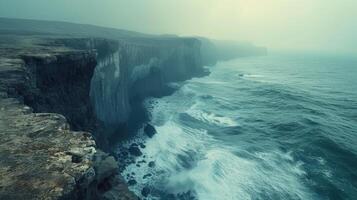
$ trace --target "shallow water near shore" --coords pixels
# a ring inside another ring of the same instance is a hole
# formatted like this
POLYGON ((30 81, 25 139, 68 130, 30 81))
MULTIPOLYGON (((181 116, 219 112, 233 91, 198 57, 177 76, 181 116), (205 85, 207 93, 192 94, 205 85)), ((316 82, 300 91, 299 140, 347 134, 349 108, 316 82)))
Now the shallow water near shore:
POLYGON ((226 200, 245 199, 354 199, 357 195, 357 59, 346 56, 333 56, 291 53, 287 54, 274 53, 264 57, 248 57, 220 63, 210 69, 211 73, 208 77, 197 78, 181 83, 178 89, 173 95, 157 99, 148 99, 145 104, 150 114, 150 123, 154 125, 157 131, 153 138, 145 138, 141 132, 136 139, 144 143, 146 147, 141 149, 143 155, 136 158, 137 162, 144 160, 148 163, 153 161, 155 165, 133 163, 128 165, 122 173, 124 177, 131 173, 137 183, 129 187, 140 196, 144 186, 152 188, 147 199, 194 199, 207 200, 222 199, 226 200))

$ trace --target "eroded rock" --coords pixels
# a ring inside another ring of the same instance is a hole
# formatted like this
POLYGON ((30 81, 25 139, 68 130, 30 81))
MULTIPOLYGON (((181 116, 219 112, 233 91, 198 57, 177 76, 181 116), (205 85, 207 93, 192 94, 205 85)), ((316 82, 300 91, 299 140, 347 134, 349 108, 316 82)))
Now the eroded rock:
POLYGON ((87 132, 73 131, 69 128, 73 128, 89 130, 92 123, 89 104, 89 82, 95 66, 96 52, 91 50, 77 50, 61 46, 53 46, 50 39, 40 42, 50 44, 46 46, 34 45, 36 41, 19 38, 16 46, 0 44, 0 186, 0 199, 22 199, 31 200, 46 199, 50 200, 65 199, 108 199, 109 194, 115 194, 116 199, 136 199, 118 174, 118 167, 114 158, 98 150, 91 134, 87 132), (21 46, 22 41, 27 46, 21 46), (71 86, 75 88, 63 89, 71 86), (49 113, 45 112, 54 112, 59 114, 49 113), (33 111, 43 113, 33 113, 33 111))

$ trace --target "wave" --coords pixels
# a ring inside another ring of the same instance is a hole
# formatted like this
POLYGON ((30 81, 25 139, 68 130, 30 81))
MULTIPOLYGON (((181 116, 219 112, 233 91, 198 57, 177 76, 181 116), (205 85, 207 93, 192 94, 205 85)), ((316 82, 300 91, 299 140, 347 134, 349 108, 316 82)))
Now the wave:
MULTIPOLYGON (((155 162, 155 168, 151 168, 149 165, 138 166, 134 163, 128 166, 122 174, 130 174, 135 173, 135 179, 139 184, 130 188, 140 195, 140 192, 144 185, 153 185, 157 188, 161 188, 165 190, 170 190, 166 188, 173 184, 169 179, 173 174, 192 168, 200 157, 199 154, 211 138, 204 130, 198 130, 186 127, 184 130, 179 125, 172 121, 168 121, 163 126, 156 126, 157 134, 145 143, 145 149, 143 149, 143 156, 136 159, 141 161, 144 157, 149 162, 155 162), (151 178, 144 178, 146 174, 152 174, 151 178)), ((187 188, 182 188, 178 187, 178 191, 170 191, 174 193, 178 193, 186 191, 187 188)))
POLYGON ((289 155, 277 153, 277 154, 272 153, 256 154, 255 157, 260 159, 258 163, 257 160, 240 158, 229 151, 219 148, 215 148, 205 153, 205 158, 199 161, 194 169, 173 175, 170 179, 173 188, 190 183, 196 192, 198 199, 212 200, 215 199, 269 199, 283 198, 294 199, 311 199, 311 195, 308 189, 303 186, 299 180, 305 173, 300 167, 300 163, 294 164, 291 157, 289 155))
POLYGON ((240 73, 235 75, 238 77, 243 78, 263 78, 264 76, 263 75, 253 74, 244 74, 240 73))
MULTIPOLYGON (((146 147, 143 151, 143 156, 149 161, 155 162, 155 169, 145 165, 139 167, 134 163, 126 168, 124 174, 130 174, 135 173, 135 179, 139 184, 130 188, 139 195, 142 188, 147 185, 155 186, 164 192, 178 195, 189 191, 193 192, 197 199, 211 200, 222 199, 228 200, 243 199, 274 199, 278 198, 299 199, 312 199, 311 195, 308 189, 302 184, 300 179, 304 178, 305 173, 301 167, 302 162, 295 162, 293 158, 289 153, 284 153, 279 151, 247 153, 244 149, 239 152, 223 145, 209 135, 203 130, 199 130, 181 126, 173 121, 168 121, 164 125, 156 127, 158 133, 151 139, 145 142, 146 147), (150 178, 144 178, 146 174, 151 174, 150 178)), ((159 195, 157 196, 152 196, 151 199, 162 199, 159 195)), ((138 160, 144 159, 141 156, 138 160)))
POLYGON ((146 102, 152 115, 151 122, 155 127, 158 133, 144 143, 146 147, 142 149, 143 155, 125 169, 124 174, 135 174, 136 185, 129 187, 139 195, 143 187, 148 186, 155 187, 157 191, 151 194, 150 199, 165 199, 162 194, 173 194, 177 196, 189 192, 193 194, 197 199, 211 200, 220 199, 228 200, 243 199, 312 199, 312 194, 302 183, 306 173, 302 167, 303 163, 294 160, 290 153, 285 153, 279 150, 262 151, 260 147, 253 151, 244 149, 250 146, 242 145, 237 141, 237 147, 233 147, 215 138, 202 128, 189 126, 193 124, 182 123, 182 119, 178 116, 183 113, 187 114, 195 119, 207 124, 213 124, 220 127, 233 127, 239 124, 231 118, 200 110, 200 102, 196 102, 192 105, 194 101, 182 98, 178 100, 175 95, 160 99, 152 99, 146 102), (136 165, 144 159, 148 162, 155 162, 155 168, 145 165, 136 165))
POLYGON ((185 112, 188 114, 192 117, 203 122, 219 126, 227 127, 231 127, 238 126, 238 123, 232 119, 228 117, 224 116, 220 116, 216 114, 210 112, 206 112, 201 110, 194 109, 195 106, 192 106, 194 107, 185 112))

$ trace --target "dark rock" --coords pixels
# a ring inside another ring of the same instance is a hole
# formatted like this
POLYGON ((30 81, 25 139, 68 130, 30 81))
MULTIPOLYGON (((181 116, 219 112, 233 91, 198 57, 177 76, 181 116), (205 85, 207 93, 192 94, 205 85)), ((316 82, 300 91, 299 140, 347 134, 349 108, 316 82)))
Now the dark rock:
POLYGON ((122 158, 124 158, 128 156, 130 154, 128 152, 123 150, 123 151, 120 152, 119 156, 122 158))
POLYGON ((147 124, 144 129, 144 133, 149 137, 152 138, 157 132, 155 128, 153 128, 155 127, 149 124, 147 124))
POLYGON ((79 155, 72 155, 72 162, 74 163, 78 163, 82 162, 82 157, 79 155))
POLYGON ((128 183, 130 186, 137 184, 137 182, 136 181, 132 179, 133 180, 129 180, 128 183))
POLYGON ((152 168, 155 167, 155 162, 154 161, 150 161, 148 164, 148 166, 152 168))
POLYGON ((141 143, 139 144, 141 148, 145 148, 147 146, 145 144, 141 143))
POLYGON ((134 144, 130 146, 129 151, 130 154, 137 157, 142 155, 142 153, 138 146, 135 146, 134 144))
POLYGON ((70 155, 71 157, 71 161, 74 163, 78 163, 82 162, 83 158, 82 160, 82 155, 80 153, 72 152, 66 152, 66 155, 70 155))
POLYGON ((144 187, 141 192, 141 193, 144 197, 148 197, 151 191, 149 187, 144 187))
MULTIPOLYGON (((138 199, 132 192, 128 190, 128 186, 117 178, 115 183, 114 181, 112 184, 116 185, 110 190, 109 190, 103 194, 101 198, 98 199, 101 200, 136 200, 138 199)), ((91 199, 93 199, 92 197, 91 199)))
POLYGON ((94 168, 96 172, 97 181, 100 182, 102 182, 105 178, 113 176, 117 174, 118 169, 118 165, 114 158, 115 157, 110 156, 107 154, 99 150, 98 150, 95 155, 96 155, 94 161, 94 168))
POLYGON ((143 179, 145 179, 152 176, 152 174, 147 174, 143 176, 143 179))

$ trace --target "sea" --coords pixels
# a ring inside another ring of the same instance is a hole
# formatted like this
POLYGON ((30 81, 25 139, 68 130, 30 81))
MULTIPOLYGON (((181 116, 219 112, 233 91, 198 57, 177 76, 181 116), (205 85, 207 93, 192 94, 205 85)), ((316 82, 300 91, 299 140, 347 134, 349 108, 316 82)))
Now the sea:
POLYGON ((172 95, 160 98, 151 98, 144 101, 149 113, 150 122, 158 132, 151 138, 139 133, 135 140, 143 143, 142 156, 136 158, 137 162, 127 165, 122 173, 125 178, 127 173, 134 176, 136 183, 129 188, 143 199, 241 200, 318 199, 324 200, 347 199, 357 199, 357 56, 294 52, 273 52, 266 56, 256 57, 246 57, 218 63, 214 66, 208 68, 211 73, 207 76, 173 84, 178 89, 172 95))

